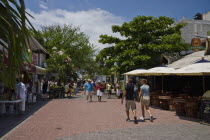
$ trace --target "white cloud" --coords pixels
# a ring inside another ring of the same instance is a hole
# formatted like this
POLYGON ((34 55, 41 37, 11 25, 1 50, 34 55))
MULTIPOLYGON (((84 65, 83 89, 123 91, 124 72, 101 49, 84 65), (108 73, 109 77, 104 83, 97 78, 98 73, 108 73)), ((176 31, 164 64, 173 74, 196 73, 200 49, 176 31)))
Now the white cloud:
POLYGON ((28 11, 33 17, 34 15, 35 20, 31 19, 31 21, 35 28, 39 28, 42 26, 54 25, 59 24, 61 25, 66 24, 71 24, 75 26, 81 26, 81 31, 88 35, 90 38, 90 42, 92 43, 100 50, 107 46, 108 45, 103 45, 99 43, 98 44, 99 37, 102 33, 103 34, 111 35, 119 37, 121 36, 118 34, 113 34, 111 28, 112 25, 121 25, 124 21, 122 17, 116 16, 112 14, 111 13, 101 9, 94 9, 86 11, 78 11, 74 12, 60 9, 56 9, 54 10, 46 11, 44 10, 39 13, 36 13, 29 10, 28 11))
POLYGON ((47 10, 49 8, 47 6, 42 3, 39 4, 40 8, 47 10))

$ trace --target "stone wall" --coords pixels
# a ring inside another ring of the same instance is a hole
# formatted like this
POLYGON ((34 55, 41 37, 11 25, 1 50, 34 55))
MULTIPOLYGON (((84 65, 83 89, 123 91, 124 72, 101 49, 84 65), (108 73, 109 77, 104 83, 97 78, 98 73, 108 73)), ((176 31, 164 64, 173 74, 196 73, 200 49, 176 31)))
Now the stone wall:
POLYGON ((202 40, 206 40, 205 39, 207 36, 207 32, 210 31, 210 21, 202 20, 195 20, 183 19, 180 21, 178 22, 185 23, 186 23, 186 27, 185 25, 181 30, 181 33, 182 37, 185 41, 187 43, 191 44, 191 40, 196 37, 198 37, 202 40))

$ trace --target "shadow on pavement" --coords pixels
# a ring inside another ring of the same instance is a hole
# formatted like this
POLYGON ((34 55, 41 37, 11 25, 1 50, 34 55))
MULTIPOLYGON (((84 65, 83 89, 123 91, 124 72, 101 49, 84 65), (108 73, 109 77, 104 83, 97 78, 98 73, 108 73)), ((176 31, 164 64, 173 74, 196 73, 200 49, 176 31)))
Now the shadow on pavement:
POLYGON ((26 103, 26 109, 25 114, 19 115, 21 114, 15 115, 16 114, 11 114, 1 115, 0 118, 0 138, 17 126, 23 122, 24 121, 31 116, 40 109, 51 101, 50 99, 48 100, 42 100, 38 99, 36 103, 29 103, 31 104, 26 103))
POLYGON ((188 121, 192 121, 195 122, 200 123, 200 119, 191 117, 182 116, 178 116, 179 118, 180 119, 188 121))
MULTIPOLYGON (((174 115, 180 118, 178 119, 189 121, 196 122, 200 123, 200 119, 198 118, 193 117, 181 116, 177 115, 175 111, 165 110, 166 111, 173 112, 176 114, 174 115)), ((161 108, 160 107, 150 106, 150 107, 154 109, 161 110, 161 108)))

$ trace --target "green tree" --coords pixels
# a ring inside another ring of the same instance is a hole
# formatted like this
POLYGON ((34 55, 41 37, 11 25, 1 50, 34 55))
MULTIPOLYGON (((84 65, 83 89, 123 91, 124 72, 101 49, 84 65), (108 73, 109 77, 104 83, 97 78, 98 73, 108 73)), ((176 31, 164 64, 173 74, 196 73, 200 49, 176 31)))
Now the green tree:
POLYGON ((0 37, 0 81, 4 83, 7 87, 14 88, 16 83, 16 77, 17 79, 20 73, 20 67, 24 67, 24 61, 30 61, 25 58, 30 54, 31 54, 29 43, 30 34, 28 28, 32 28, 33 30, 33 26, 32 26, 27 18, 28 13, 27 15, 25 8, 24 0, 1 0, 0 3, 0 32, 1 30, 0 37), (5 55, 8 59, 8 63, 6 65, 5 62, 5 55), (26 26, 29 25, 31 26, 26 26))
POLYGON ((111 46, 100 51, 100 52, 97 56, 97 61, 103 66, 110 68, 117 66, 116 70, 121 73, 134 69, 142 67, 145 68, 149 68, 153 66, 160 65, 159 58, 162 53, 176 53, 186 49, 187 45, 183 41, 180 34, 180 30, 185 24, 174 24, 174 19, 162 16, 157 18, 150 16, 137 16, 132 21, 123 23, 121 26, 116 25, 112 26, 112 30, 114 33, 118 33, 123 37, 119 38, 115 37, 106 35, 101 35, 99 42, 103 44, 110 44, 111 46), (115 62, 117 65, 113 66, 115 62))
POLYGON ((62 79, 66 79, 66 76, 70 76, 76 78, 77 76, 76 72, 84 73, 88 73, 92 74, 93 70, 94 61, 95 53, 95 49, 93 45, 89 42, 89 37, 82 32, 81 32, 79 27, 74 27, 71 25, 62 25, 64 26, 56 25, 52 25, 54 26, 43 27, 42 30, 35 33, 35 38, 38 39, 51 55, 51 56, 47 61, 48 68, 46 69, 50 72, 55 72, 59 73, 59 77, 62 79))

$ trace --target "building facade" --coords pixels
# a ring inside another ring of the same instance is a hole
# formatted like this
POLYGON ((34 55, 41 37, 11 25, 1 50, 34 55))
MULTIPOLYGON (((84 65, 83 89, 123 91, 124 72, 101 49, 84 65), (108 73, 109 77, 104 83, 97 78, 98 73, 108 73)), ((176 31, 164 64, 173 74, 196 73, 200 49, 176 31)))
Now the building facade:
MULTIPOLYGON (((181 23, 186 23, 186 24, 181 30, 181 35, 185 42, 186 43, 191 44, 192 39, 195 38, 201 38, 199 39, 203 42, 205 42, 207 36, 207 32, 210 31, 210 19, 209 21, 205 20, 201 20, 187 19, 182 19, 182 20, 178 22, 181 23)), ((203 45, 205 45, 204 43, 203 45)))

